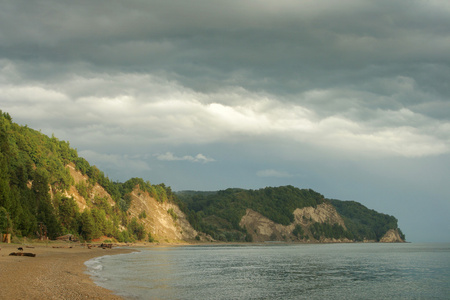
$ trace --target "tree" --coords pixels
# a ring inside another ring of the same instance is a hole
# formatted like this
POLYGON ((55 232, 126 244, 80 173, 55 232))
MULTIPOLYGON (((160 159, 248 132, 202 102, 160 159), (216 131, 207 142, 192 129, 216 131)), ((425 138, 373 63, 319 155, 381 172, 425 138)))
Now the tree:
POLYGON ((32 188, 34 194, 36 206, 37 217, 37 221, 45 224, 47 228, 48 236, 52 239, 56 238, 61 232, 61 226, 57 218, 50 198, 48 180, 48 172, 44 169, 38 168, 35 172, 32 188))
POLYGON ((7 211, 4 207, 0 207, 0 234, 3 233, 10 233, 11 228, 12 226, 11 221, 9 215, 7 211))
POLYGON ((300 224, 296 224, 296 225, 292 233, 292 234, 298 238, 302 239, 304 234, 304 231, 301 225, 300 224))
POLYGON ((97 237, 97 230, 95 227, 95 223, 90 211, 86 209, 81 215, 81 224, 80 233, 82 237, 86 240, 92 240, 92 239, 97 237))
POLYGON ((144 239, 146 234, 145 229, 143 225, 138 223, 138 221, 136 217, 133 217, 130 222, 128 226, 128 231, 132 234, 139 240, 140 240, 144 239))
POLYGON ((74 234, 78 232, 78 224, 77 220, 79 219, 80 215, 78 207, 74 199, 72 198, 63 197, 60 202, 59 209, 59 215, 62 226, 69 232, 74 234))

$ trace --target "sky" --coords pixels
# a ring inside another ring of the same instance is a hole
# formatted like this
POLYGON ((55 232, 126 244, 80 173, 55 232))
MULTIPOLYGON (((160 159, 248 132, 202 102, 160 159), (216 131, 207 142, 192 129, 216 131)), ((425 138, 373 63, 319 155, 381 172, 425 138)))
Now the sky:
POLYGON ((450 241, 450 33, 450 2, 433 0, 376 1, 360 0, 276 0, 203 0, 175 1, 136 0, 83 1, 55 0, 0 0, 0 109, 11 114, 13 121, 66 141, 93 165, 98 166, 111 180, 123 182, 132 177, 140 177, 154 184, 164 183, 174 190, 218 190, 233 187, 249 189, 288 185, 312 189, 331 199, 355 200, 370 208, 396 217, 408 241, 416 242, 450 241))

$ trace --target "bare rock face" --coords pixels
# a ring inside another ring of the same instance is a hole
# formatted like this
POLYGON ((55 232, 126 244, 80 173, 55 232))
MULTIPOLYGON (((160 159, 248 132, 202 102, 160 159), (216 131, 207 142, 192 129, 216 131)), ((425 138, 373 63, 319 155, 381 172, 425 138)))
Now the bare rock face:
MULTIPOLYGON (((309 241, 314 241, 314 239, 310 233, 309 228, 310 225, 316 222, 322 223, 326 222, 332 225, 337 223, 345 228, 344 221, 331 204, 323 203, 315 207, 307 207, 300 209, 296 209, 294 212, 294 222, 287 226, 276 223, 260 214, 248 208, 239 225, 246 228, 248 233, 252 236, 254 242, 275 241, 293 241, 298 240, 292 234, 292 232, 298 224, 302 226, 305 234, 309 236, 309 241)), ((320 242, 350 242, 347 240, 325 239, 320 242)))
POLYGON ((106 199, 109 205, 114 206, 115 202, 106 190, 101 186, 97 183, 91 187, 88 181, 88 176, 83 174, 75 169, 75 164, 71 163, 65 166, 69 171, 71 176, 74 180, 75 184, 82 183, 89 187, 89 195, 88 199, 86 199, 78 193, 77 188, 73 185, 68 189, 70 190, 65 192, 65 196, 69 197, 73 197, 81 212, 85 210, 88 206, 87 202, 92 201, 97 197, 106 199))
POLYGON ((326 203, 322 203, 315 208, 313 207, 307 207, 300 209, 296 209, 294 212, 294 216, 295 220, 294 223, 305 225, 312 222, 324 223, 327 222, 331 225, 336 224, 341 225, 345 230, 346 228, 344 222, 342 218, 337 212, 335 208, 330 204, 326 203))
MULTIPOLYGON (((127 212, 130 219, 134 217, 138 218, 140 223, 144 224, 145 230, 151 233, 155 240, 163 242, 181 242, 185 240, 193 240, 198 234, 189 223, 184 213, 175 204, 166 202, 160 203, 146 192, 141 191, 137 185, 131 194, 132 201, 129 209, 127 212), (173 211, 171 215, 169 209, 173 211)), ((86 184, 89 194, 87 199, 80 195, 74 184, 66 193, 66 197, 73 197, 80 210, 83 211, 90 206, 88 202, 94 202, 96 197, 105 199, 109 205, 114 206, 115 202, 105 189, 98 184, 90 185, 87 176, 76 170, 74 164, 68 164, 66 167, 69 171, 76 184, 86 184)))
POLYGON ((131 205, 128 211, 130 218, 136 217, 144 226, 146 231, 151 233, 156 240, 163 242, 180 242, 186 240, 193 240, 198 234, 189 223, 184 213, 174 204, 166 202, 162 203, 151 197, 148 193, 140 190, 138 186, 131 192, 131 205), (168 212, 169 210, 173 211, 172 215, 168 212), (142 217, 144 211, 146 217, 142 217), (176 218, 172 217, 176 214, 176 218))
POLYGON ((380 240, 380 242, 385 243, 392 243, 405 242, 400 236, 400 235, 397 229, 391 229, 386 232, 386 233, 380 240))
POLYGON ((248 234, 252 235, 254 242, 260 242, 274 240, 282 240, 283 235, 289 234, 293 229, 290 230, 285 226, 276 223, 257 212, 247 208, 246 214, 241 220, 239 225, 247 229, 248 234))

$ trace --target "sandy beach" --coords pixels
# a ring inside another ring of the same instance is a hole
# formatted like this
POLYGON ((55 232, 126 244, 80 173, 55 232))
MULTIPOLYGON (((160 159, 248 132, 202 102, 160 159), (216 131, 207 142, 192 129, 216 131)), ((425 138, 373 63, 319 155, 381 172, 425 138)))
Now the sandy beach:
POLYGON ((131 252, 131 249, 121 248, 105 249, 94 247, 90 249, 79 244, 45 244, 37 243, 28 245, 8 244, 0 244, 0 294, 2 299, 123 299, 110 291, 96 285, 85 272, 87 269, 83 262, 95 257, 131 252), (18 256, 8 256, 12 252, 18 252, 17 247, 22 247, 24 253, 35 253, 36 257, 18 256))

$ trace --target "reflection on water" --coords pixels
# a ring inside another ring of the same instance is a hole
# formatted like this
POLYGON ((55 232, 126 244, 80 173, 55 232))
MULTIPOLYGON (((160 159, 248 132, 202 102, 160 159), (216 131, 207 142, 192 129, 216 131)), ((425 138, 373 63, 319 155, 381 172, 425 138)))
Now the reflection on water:
POLYGON ((371 299, 388 298, 439 298, 446 299, 450 293, 450 245, 378 244, 275 245, 224 246, 198 246, 155 248, 146 249, 139 253, 105 257, 97 261, 103 268, 97 268, 92 264, 90 268, 97 283, 127 298, 146 299, 258 299, 281 298, 285 299, 360 298, 371 299))

